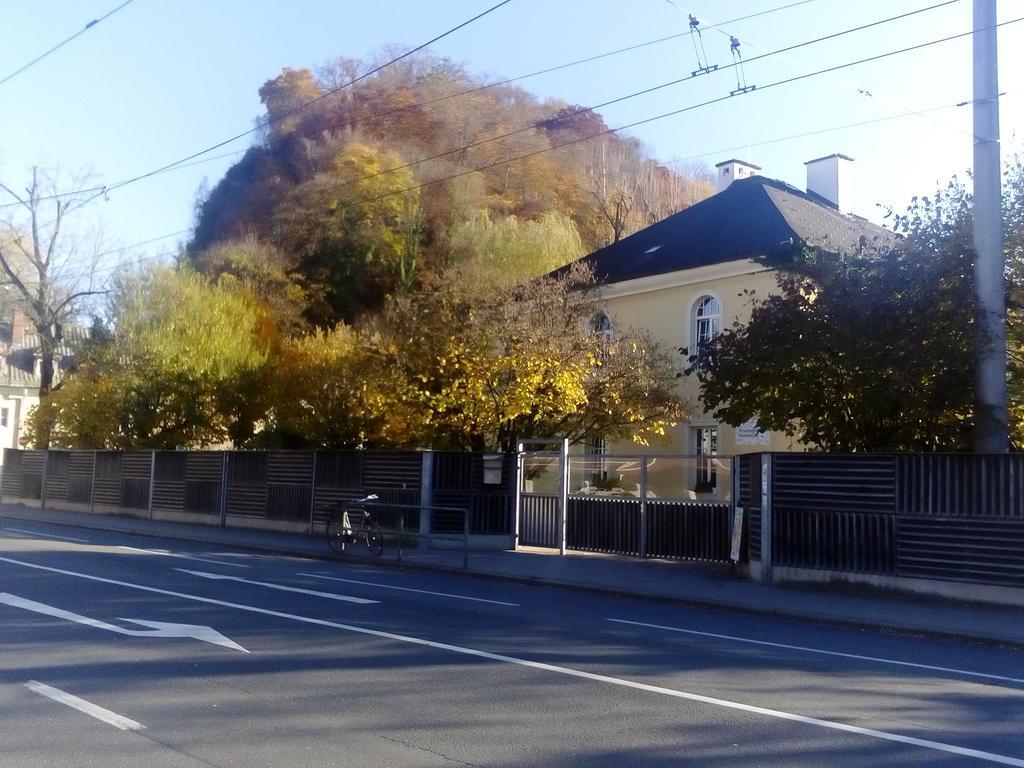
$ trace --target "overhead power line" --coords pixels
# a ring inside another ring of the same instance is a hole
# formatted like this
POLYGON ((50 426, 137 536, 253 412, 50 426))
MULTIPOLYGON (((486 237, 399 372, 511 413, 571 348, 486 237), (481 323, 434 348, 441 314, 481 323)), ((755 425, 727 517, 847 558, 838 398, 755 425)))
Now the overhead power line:
POLYGON ((512 1, 510 0, 501 0, 501 2, 394 58, 312 99, 275 116, 269 116, 254 127, 178 160, 109 187, 108 192, 120 188, 165 171, 215 150, 282 120, 351 86, 416 53, 491 13, 512 1))
MULTIPOLYGON (((726 95, 623 125, 571 140, 549 147, 491 163, 412 186, 378 195, 370 198, 354 201, 355 205, 363 205, 393 196, 419 190, 429 186, 458 178, 485 170, 541 155, 552 151, 640 126, 723 102, 738 97, 733 95, 726 95)), ((884 59, 971 36, 978 30, 971 31, 956 34, 818 70, 772 82, 749 93, 759 93, 766 90, 843 70, 851 67, 884 59)), ((995 24, 997 28, 1024 21, 1024 16, 995 24)))
MULTIPOLYGON (((539 128, 556 119, 563 120, 574 116, 606 107, 700 78, 705 73, 699 72, 593 105, 572 110, 564 114, 557 114, 510 131, 453 148, 425 157, 330 186, 331 189, 340 189, 384 175, 411 168, 415 166, 509 138, 539 128)), ((746 60, 746 64, 780 55, 801 48, 817 44, 933 10, 960 0, 944 0, 941 2, 897 15, 833 33, 762 54, 746 60)), ((737 67, 739 62, 723 66, 716 71, 724 71, 737 67)))
POLYGON ((126 0, 122 4, 116 7, 104 15, 96 19, 90 21, 80 30, 29 62, 0 80, 0 87, 18 75, 27 70, 86 32, 90 29, 135 1, 133 0, 126 0))
MULTIPOLYGON (((529 73, 458 91, 433 98, 364 116, 363 120, 378 120, 408 111, 529 79, 535 77, 608 58, 684 37, 689 33, 677 33, 537 70, 529 73)), ((104 193, 119 189, 135 181, 192 166, 245 153, 247 148, 188 162, 182 161, 142 175, 103 186, 97 186, 89 190, 104 193)), ((729 23, 766 15, 818 0, 801 0, 731 20, 729 23)), ((40 199, 56 199, 78 193, 57 193, 40 199)), ((683 82, 675 80, 652 89, 655 90, 683 82)), ((597 109, 617 102, 618 100, 593 106, 588 109, 597 109)), ((622 98, 632 98, 651 92, 646 90, 622 98)), ((1 209, 17 204, 0 204, 1 209)), ((775 55, 789 49, 783 49, 769 55, 775 55)), ((810 41, 800 45, 808 45, 819 41, 810 41)), ((530 126, 522 130, 529 130, 530 126)))
MULTIPOLYGON (((662 165, 672 166, 711 156, 721 155, 750 147, 760 147, 828 133, 862 127, 888 121, 916 116, 920 113, 929 113, 969 106, 974 102, 970 99, 918 110, 901 112, 875 118, 772 138, 762 141, 707 151, 663 162, 662 165)), ((183 229, 123 246, 106 250, 96 255, 102 257, 131 250, 135 248, 188 234, 191 229, 183 229)), ((122 264, 114 264, 67 277, 72 278, 81 278, 96 274, 104 274, 121 268, 122 264)), ((167 252, 141 260, 147 262, 159 261, 167 252)), ((999 94, 1003 96, 1018 93, 1023 89, 1016 89, 999 94)))

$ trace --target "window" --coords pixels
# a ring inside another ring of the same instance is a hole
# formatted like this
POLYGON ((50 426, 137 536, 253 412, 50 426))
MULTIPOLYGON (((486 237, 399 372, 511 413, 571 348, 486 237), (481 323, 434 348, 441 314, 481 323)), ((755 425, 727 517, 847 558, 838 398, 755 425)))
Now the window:
POLYGON ((712 457, 718 454, 718 427, 710 426, 708 427, 697 427, 692 429, 694 441, 694 453, 698 455, 694 490, 697 492, 710 493, 715 491, 717 487, 717 474, 715 461, 712 457))
POLYGON ((9 420, 9 410, 6 406, 0 409, 0 427, 7 427, 9 420))
POLYGON ((700 368, 705 357, 705 348, 709 341, 719 332, 721 325, 721 308, 718 299, 712 296, 703 296, 695 303, 692 321, 693 334, 691 352, 697 359, 697 366, 700 368))
POLYGON ((602 342, 606 343, 611 340, 612 332, 612 324, 608 315, 603 312, 599 312, 592 318, 591 325, 592 329, 595 334, 602 342))

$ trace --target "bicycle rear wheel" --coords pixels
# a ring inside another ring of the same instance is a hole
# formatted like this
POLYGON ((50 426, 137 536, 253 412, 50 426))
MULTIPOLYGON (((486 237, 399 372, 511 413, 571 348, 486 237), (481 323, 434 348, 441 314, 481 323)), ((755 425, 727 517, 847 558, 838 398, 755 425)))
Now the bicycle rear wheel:
POLYGON ((335 513, 329 519, 327 530, 327 536, 329 545, 332 551, 341 553, 345 551, 347 540, 347 534, 342 513, 335 513))
POLYGON ((383 535, 378 524, 372 521, 367 527, 364 533, 365 541, 367 547, 370 553, 375 556, 380 556, 383 551, 383 535))

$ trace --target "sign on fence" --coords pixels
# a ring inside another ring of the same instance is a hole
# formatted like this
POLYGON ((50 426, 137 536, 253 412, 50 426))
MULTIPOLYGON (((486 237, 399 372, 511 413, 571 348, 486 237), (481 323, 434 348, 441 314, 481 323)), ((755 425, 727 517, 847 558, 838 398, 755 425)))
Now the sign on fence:
POLYGON ((744 508, 737 506, 734 510, 730 557, 733 562, 739 562, 741 554, 741 547, 744 517, 744 508))

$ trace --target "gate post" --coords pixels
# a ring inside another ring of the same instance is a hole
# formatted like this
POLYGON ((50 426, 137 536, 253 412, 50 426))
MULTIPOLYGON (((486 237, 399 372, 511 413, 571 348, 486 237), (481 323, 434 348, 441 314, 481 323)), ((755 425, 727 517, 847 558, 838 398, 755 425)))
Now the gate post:
MULTIPOLYGON (((434 456, 433 451, 426 451, 422 453, 421 476, 421 505, 418 526, 418 533, 421 541, 426 541, 429 549, 431 543, 433 492, 433 478, 434 456)), ((404 517, 404 509, 398 512, 404 517)))
POLYGON ((563 438, 560 453, 560 508, 558 534, 559 544, 559 552, 562 557, 566 554, 567 524, 569 487, 569 458, 568 454, 569 442, 568 438, 563 438))
POLYGON ((772 473, 773 465, 771 453, 761 454, 761 574, 760 581, 772 583, 773 579, 772 533, 773 525, 772 502, 772 473))
POLYGON ((318 452, 314 448, 312 459, 311 486, 311 499, 310 504, 309 527, 308 535, 311 537, 314 536, 315 526, 316 483, 317 471, 318 452))
POLYGON ((647 518, 648 465, 647 455, 641 455, 640 480, 640 494, 639 523, 640 527, 639 538, 639 554, 641 558, 646 558, 648 553, 647 518))
POLYGON ((43 460, 41 478, 40 505, 42 509, 46 509, 46 490, 48 470, 48 464, 49 450, 44 448, 43 455, 43 460))
POLYGON ((222 462, 221 481, 219 497, 219 523, 220 527, 226 527, 227 511, 228 481, 229 451, 223 451, 222 456, 222 462))
POLYGON ((514 503, 513 538, 513 551, 518 550, 520 535, 520 521, 522 509, 522 492, 524 477, 524 443, 520 442, 517 445, 515 490, 514 503))
POLYGON ((148 511, 150 519, 153 519, 154 511, 153 507, 154 493, 156 454, 156 449, 151 452, 151 463, 149 481, 148 506, 148 511))
POLYGON ((97 469, 98 450, 93 450, 93 456, 90 495, 90 513, 95 513, 95 504, 97 469))

